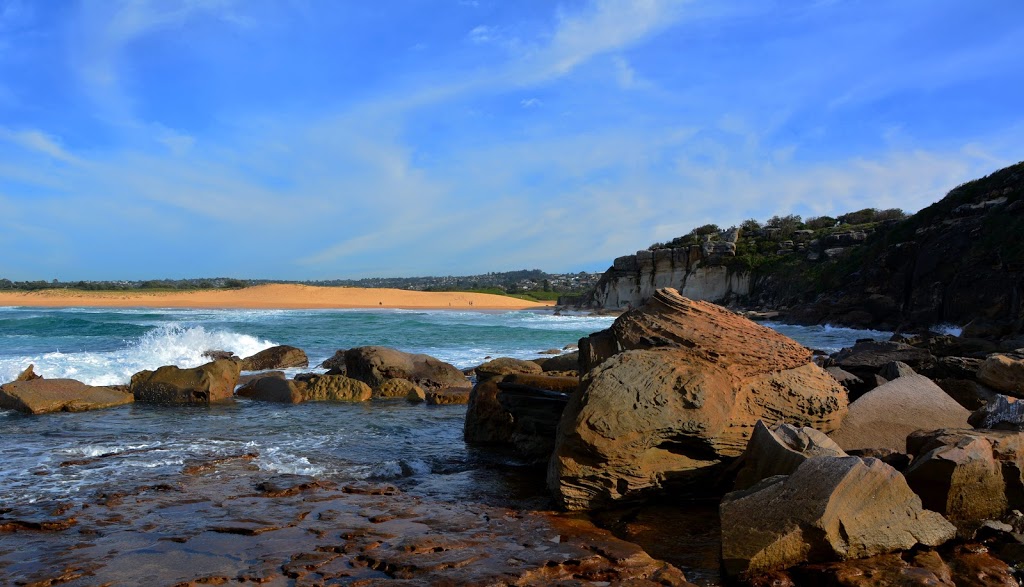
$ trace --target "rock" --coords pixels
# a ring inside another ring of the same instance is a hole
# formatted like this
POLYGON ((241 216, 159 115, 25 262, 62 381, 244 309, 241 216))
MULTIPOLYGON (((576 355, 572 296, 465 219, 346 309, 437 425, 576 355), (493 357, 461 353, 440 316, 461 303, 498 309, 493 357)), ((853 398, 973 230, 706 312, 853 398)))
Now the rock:
POLYGON ((497 444, 510 443, 514 425, 512 414, 498 401, 498 396, 501 392, 498 383, 504 376, 480 379, 472 388, 467 401, 468 405, 464 425, 463 435, 466 442, 484 444, 497 444))
POLYGON ((901 453, 905 449, 905 440, 910 433, 920 429, 951 428, 966 427, 969 412, 944 392, 928 378, 920 375, 913 375, 899 378, 874 389, 850 404, 847 416, 839 430, 830 434, 831 438, 845 450, 868 448, 888 448, 901 453))
POLYGON ((889 381, 902 377, 916 375, 916 372, 908 365, 900 361, 893 361, 882 366, 878 374, 882 377, 889 381))
POLYGON ((957 587, 952 570, 937 552, 929 550, 918 553, 908 560, 896 553, 838 562, 802 565, 790 570, 789 575, 799 580, 793 585, 826 585, 836 587, 877 587, 881 586, 904 587, 957 587))
POLYGON ((944 429, 932 431, 917 431, 907 438, 907 448, 914 458, 905 475, 912 489, 921 496, 925 507, 944 513, 952 520, 960 522, 981 522, 988 519, 998 519, 1011 508, 1024 507, 1024 435, 1018 432, 962 429, 944 429))
POLYGON ((949 378, 936 380, 936 384, 951 397, 968 410, 976 411, 990 403, 996 401, 998 394, 993 390, 972 379, 955 379, 949 378))
POLYGON ((42 379, 42 376, 35 373, 34 370, 34 364, 30 364, 26 369, 19 374, 15 381, 29 381, 38 379, 42 379))
POLYGON ((240 374, 240 363, 234 360, 220 359, 192 369, 181 369, 175 366, 165 366, 153 371, 144 370, 132 376, 130 387, 136 401, 140 402, 179 405, 205 405, 214 402, 231 400, 240 374))
POLYGON ((295 347, 284 345, 280 345, 266 349, 246 358, 242 359, 241 368, 246 371, 255 371, 273 369, 282 369, 308 366, 308 359, 304 351, 295 347))
POLYGON ((570 372, 579 370, 579 351, 575 351, 548 358, 542 365, 543 372, 570 372))
POLYGON ((830 457, 810 457, 790 475, 771 477, 747 490, 727 494, 721 502, 723 567, 730 577, 782 569, 801 563, 867 557, 911 548, 920 544, 934 547, 955 536, 955 528, 937 513, 922 509, 920 498, 913 493, 899 473, 879 460, 853 457, 830 457))
POLYGON ((531 361, 505 357, 501 357, 487 362, 475 368, 478 381, 498 378, 506 375, 518 373, 531 374, 541 374, 543 370, 540 365, 531 361))
POLYGON ((756 425, 746 450, 740 460, 742 467, 734 483, 734 490, 744 490, 766 478, 776 475, 789 475, 804 461, 813 456, 847 456, 845 452, 826 435, 811 428, 798 428, 785 423, 780 423, 771 430, 760 419, 756 425))
POLYGON ((970 425, 976 428, 1024 431, 1024 401, 1018 401, 1019 398, 996 394, 994 399, 972 413, 969 419, 970 425))
POLYGON ((581 381, 580 390, 571 397, 559 424, 555 451, 548 470, 548 484, 560 505, 569 509, 589 509, 647 493, 700 484, 710 487, 707 481, 726 461, 741 454, 758 419, 772 425, 782 421, 826 431, 836 430, 846 411, 846 393, 832 377, 811 362, 811 352, 789 338, 712 304, 690 301, 670 289, 660 290, 646 307, 623 314, 608 331, 581 340, 581 363, 596 364, 581 381), (601 354, 613 348, 628 349, 603 360, 601 354))
POLYGON ((234 352, 222 350, 206 350, 200 355, 204 358, 207 358, 212 360, 225 359, 231 359, 235 358, 234 352))
POLYGON ((363 382, 341 375, 324 375, 311 381, 308 388, 304 393, 304 400, 311 401, 352 401, 359 402, 369 400, 372 396, 372 388, 363 382))
POLYGON ((830 366, 824 369, 831 375, 847 390, 849 398, 854 399, 866 393, 876 386, 870 384, 859 377, 838 367, 830 366))
POLYGON ((541 351, 537 354, 546 355, 560 355, 562 351, 559 349, 555 348, 551 348, 543 351, 541 351))
POLYGON ((342 372, 335 374, 345 374, 344 372, 346 368, 345 357, 346 349, 336 350, 335 354, 321 363, 320 367, 330 370, 338 370, 342 372))
MULTIPOLYGON (((0 386, 0 408, 9 409, 32 414, 39 414, 51 412, 77 412, 112 407, 133 402, 134 398, 131 394, 107 387, 90 386, 78 381, 69 379, 45 379, 38 377, 31 379, 20 379, 0 386)), ((32 372, 31 367, 25 371, 32 372)))
POLYGON ((963 435, 955 438, 946 438, 947 442, 923 454, 917 454, 904 474, 910 487, 921 497, 924 507, 943 514, 952 521, 978 521, 997 518, 1006 512, 1007 505, 1001 468, 993 456, 991 444, 981 436, 963 435))
POLYGON ((918 373, 927 373, 936 365, 936 359, 928 350, 915 347, 901 342, 889 341, 861 341, 851 348, 844 348, 834 357, 838 366, 863 378, 867 374, 879 373, 880 369, 887 364, 895 361, 902 362, 918 373))
POLYGON ((1001 392, 1018 397, 1024 397, 1024 354, 1012 353, 1014 354, 994 354, 985 359, 978 371, 978 377, 979 381, 1001 392))
POLYGON ((454 405, 465 404, 469 403, 470 391, 464 388, 445 388, 429 391, 427 391, 425 400, 428 405, 454 405))
POLYGON ((967 357, 958 357, 949 356, 940 358, 936 369, 941 373, 942 377, 948 378, 975 379, 983 361, 982 359, 967 357))
MULTIPOLYGON (((303 392, 295 382, 275 375, 251 380, 237 390, 236 395, 259 401, 265 401, 285 403, 299 403, 303 401, 303 392)), ((304 390, 305 384, 300 384, 304 390)))
MULTIPOLYGON (((260 379, 268 377, 274 377, 280 379, 287 379, 287 375, 282 371, 264 371, 264 372, 241 374, 236 385, 246 385, 251 382, 260 379)), ((302 374, 298 374, 295 379, 299 379, 302 374)))
POLYGON ((381 385, 386 379, 406 379, 415 383, 426 390, 451 387, 469 387, 470 383, 463 373, 454 366, 427 355, 405 353, 392 348, 377 346, 366 346, 349 349, 345 353, 346 369, 349 377, 362 381, 372 388, 381 385))
POLYGON ((417 384, 405 379, 388 379, 377 387, 372 389, 373 394, 373 398, 408 398, 412 396, 423 398, 425 397, 424 391, 417 384))
POLYGON ((421 402, 425 402, 426 398, 426 394, 424 390, 420 387, 414 385, 408 392, 406 399, 407 401, 416 403, 421 402))

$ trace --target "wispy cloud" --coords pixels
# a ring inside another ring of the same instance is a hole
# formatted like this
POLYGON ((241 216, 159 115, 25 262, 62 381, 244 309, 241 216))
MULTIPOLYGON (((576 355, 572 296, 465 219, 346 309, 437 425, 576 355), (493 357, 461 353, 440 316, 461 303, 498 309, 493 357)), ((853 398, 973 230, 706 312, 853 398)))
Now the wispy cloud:
POLYGON ((0 140, 4 140, 28 150, 44 154, 53 159, 67 163, 77 164, 81 161, 62 147, 57 139, 39 130, 31 129, 16 131, 0 127, 0 140))

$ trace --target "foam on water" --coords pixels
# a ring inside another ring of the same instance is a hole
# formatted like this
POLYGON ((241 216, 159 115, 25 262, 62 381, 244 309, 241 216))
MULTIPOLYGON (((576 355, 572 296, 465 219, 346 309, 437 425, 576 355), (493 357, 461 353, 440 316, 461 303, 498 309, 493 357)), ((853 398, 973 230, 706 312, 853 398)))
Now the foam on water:
POLYGON ((109 351, 62 352, 58 349, 44 354, 6 356, 0 357, 0 381, 10 381, 29 364, 34 364, 36 373, 48 378, 71 378, 93 385, 126 384, 134 373, 147 369, 152 370, 165 365, 174 365, 184 368, 194 367, 210 361, 201 354, 208 350, 230 349, 240 356, 247 356, 275 345, 274 342, 249 335, 220 330, 209 330, 202 326, 186 326, 179 324, 163 324, 134 340, 124 341, 121 348, 109 351))

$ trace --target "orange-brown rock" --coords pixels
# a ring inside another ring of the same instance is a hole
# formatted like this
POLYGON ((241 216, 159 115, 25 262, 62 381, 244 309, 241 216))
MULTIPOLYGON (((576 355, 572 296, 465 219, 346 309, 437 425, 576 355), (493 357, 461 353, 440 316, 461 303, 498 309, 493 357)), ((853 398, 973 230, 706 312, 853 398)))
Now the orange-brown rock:
POLYGON ((1024 353, 1018 352, 1002 354, 994 354, 987 357, 978 370, 978 379, 983 383, 1001 392, 1019 397, 1024 397, 1024 353))
POLYGON ((153 371, 141 371, 132 376, 130 386, 131 391, 138 402, 181 405, 188 404, 197 404, 204 405, 213 402, 229 400, 233 398, 234 388, 240 376, 240 364, 236 360, 220 359, 195 368, 181 369, 175 366, 165 366, 153 371))
POLYGON ((419 398, 420 401, 425 398, 425 393, 417 384, 405 379, 387 379, 378 386, 372 389, 372 398, 406 398, 404 399, 419 398))
POLYGON ((798 428, 782 422, 770 430, 762 421, 758 421, 751 438, 740 462, 742 466, 734 483, 734 490, 746 489, 766 478, 776 475, 789 475, 803 462, 813 456, 847 456, 845 452, 825 434, 811 428, 798 428))
POLYGON ((742 453, 758 419, 772 426, 780 421, 828 432, 837 428, 847 409, 846 393, 835 379, 811 362, 811 352, 793 340, 713 304, 685 299, 672 289, 659 290, 646 306, 620 316, 610 329, 581 341, 581 366, 592 366, 562 415, 547 481, 561 506, 571 509, 586 509, 687 483, 701 482, 722 463, 742 453))
POLYGON ((428 405, 460 405, 469 403, 470 391, 464 388, 446 388, 425 392, 425 400, 428 405))
POLYGON ((94 387, 75 380, 67 379, 51 379, 36 378, 25 380, 19 380, 0 386, 0 408, 12 409, 26 413, 37 414, 62 411, 75 412, 112 407, 132 402, 134 398, 131 394, 107 387, 94 387))
POLYGON ((323 375, 310 381, 309 386, 303 393, 303 401, 353 401, 357 402, 369 400, 372 396, 372 390, 367 384, 343 375, 323 375))

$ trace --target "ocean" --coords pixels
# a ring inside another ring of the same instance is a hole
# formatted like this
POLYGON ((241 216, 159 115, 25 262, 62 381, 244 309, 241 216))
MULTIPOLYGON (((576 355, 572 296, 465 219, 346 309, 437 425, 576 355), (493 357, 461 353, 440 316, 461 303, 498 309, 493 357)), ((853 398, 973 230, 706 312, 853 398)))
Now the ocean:
MULTIPOLYGON (((339 482, 365 481, 393 483, 406 493, 425 499, 506 503, 516 495, 516 471, 525 465, 514 456, 468 446, 461 440, 465 406, 430 406, 395 400, 355 404, 310 402, 296 406, 240 400, 203 409, 136 405, 90 412, 27 416, 0 409, 0 505, 84 504, 117 488, 174 484, 188 464, 246 454, 254 455, 251 465, 258 473, 304 475, 339 482)), ((548 349, 560 349, 612 324, 614 318, 577 315, 554 315, 552 311, 483 312, 403 310, 217 310, 1 308, 0 313, 0 381, 9 381, 30 364, 46 378, 73 378, 94 385, 125 384, 135 372, 171 364, 186 368, 204 363, 204 350, 228 350, 242 357, 281 343, 305 349, 311 367, 290 372, 310 371, 338 350, 363 345, 381 345, 434 356, 464 369, 494 357, 536 358, 548 349)), ((890 333, 826 327, 769 325, 810 347, 832 352, 861 338, 886 338, 890 333)), ((526 492, 523 498, 542 508, 544 497, 526 492)))

